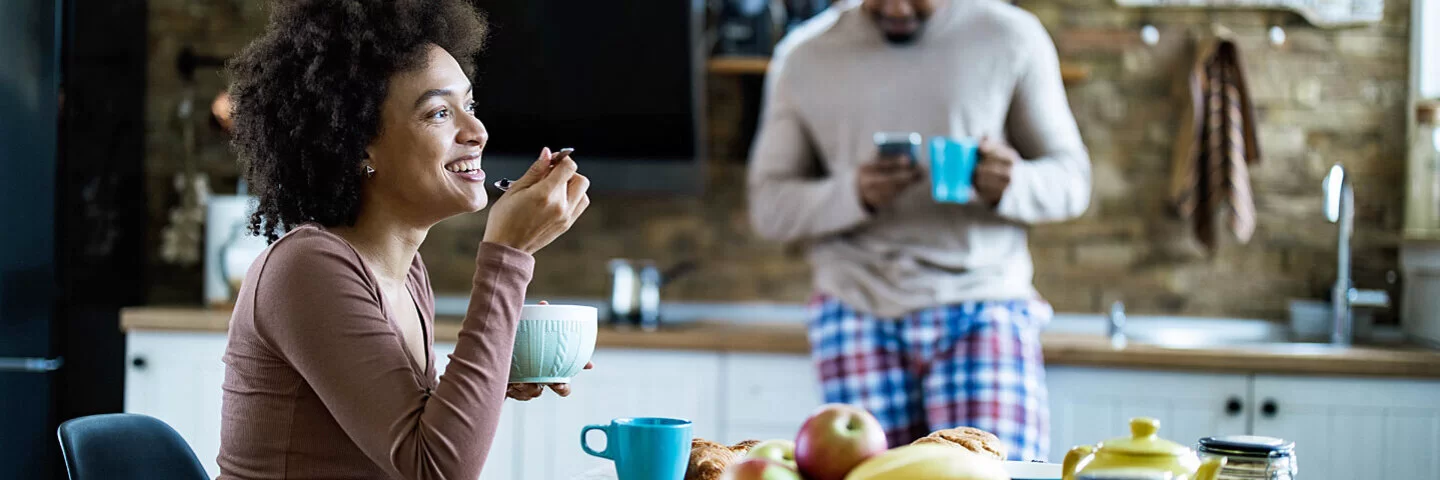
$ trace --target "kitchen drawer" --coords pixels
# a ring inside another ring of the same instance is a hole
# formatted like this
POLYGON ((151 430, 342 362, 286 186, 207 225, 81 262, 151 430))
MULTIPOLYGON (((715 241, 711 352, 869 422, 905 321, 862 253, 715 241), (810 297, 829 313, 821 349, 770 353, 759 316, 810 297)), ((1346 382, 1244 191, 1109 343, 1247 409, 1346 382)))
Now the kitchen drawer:
MULTIPOLYGON (((808 356, 801 355, 732 353, 725 357, 723 390, 726 424, 735 426, 767 427, 771 429, 788 429, 792 432, 823 402, 817 374, 808 356)), ((744 437, 745 432, 733 432, 744 437)))

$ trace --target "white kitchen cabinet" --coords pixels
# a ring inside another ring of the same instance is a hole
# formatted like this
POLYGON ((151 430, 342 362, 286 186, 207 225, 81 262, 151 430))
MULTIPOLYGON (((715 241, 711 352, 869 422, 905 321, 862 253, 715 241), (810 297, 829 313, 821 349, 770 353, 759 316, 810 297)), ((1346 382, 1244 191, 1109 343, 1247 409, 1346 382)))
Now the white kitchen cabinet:
POLYGON ((1254 399, 1258 402, 1253 431, 1257 435, 1273 436, 1295 441, 1300 478, 1308 480, 1347 480, 1365 478, 1437 478, 1440 474, 1440 382, 1405 379, 1328 378, 1256 375, 1253 381, 1254 399))
POLYGON ((127 367, 125 376, 124 411, 152 416, 166 422, 187 441, 212 479, 219 474, 216 458, 218 454, 224 365, 221 358, 225 350, 227 337, 224 333, 198 332, 132 331, 127 336, 127 367))
POLYGON ((1237 374, 1217 374, 1130 370, 1103 368, 1048 366, 1047 371, 1051 424, 1049 461, 1060 462, 1070 447, 1129 435, 1128 420, 1142 415, 1160 420, 1160 436, 1190 446, 1205 436, 1246 433, 1249 429, 1248 418, 1249 376, 1237 374))
MULTIPOLYGON (((595 369, 583 372, 572 380, 572 394, 562 399, 548 390, 540 398, 524 402, 506 402, 516 406, 521 466, 510 477, 519 480, 557 480, 568 479, 610 461, 586 454, 580 447, 580 430, 588 424, 608 424, 613 418, 642 416, 684 418, 692 421, 694 436, 713 439, 723 436, 720 412, 720 388, 721 354, 712 352, 610 349, 597 349, 593 357, 595 369)), ((592 433, 592 447, 601 450, 605 444, 600 433, 592 433)))
POLYGON ((724 380, 721 388, 725 435, 719 441, 726 444, 732 444, 744 440, 793 439, 804 420, 824 402, 817 371, 809 356, 790 354, 731 354, 724 357, 724 380))

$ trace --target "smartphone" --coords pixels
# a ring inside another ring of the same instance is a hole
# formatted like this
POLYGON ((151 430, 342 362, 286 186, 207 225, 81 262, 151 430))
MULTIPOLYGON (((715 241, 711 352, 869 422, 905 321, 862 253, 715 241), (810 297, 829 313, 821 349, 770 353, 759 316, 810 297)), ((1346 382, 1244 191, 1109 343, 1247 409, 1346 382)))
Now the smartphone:
POLYGON ((910 165, 914 166, 918 161, 923 137, 917 132, 878 132, 874 134, 873 139, 880 156, 892 156, 903 155, 907 157, 910 165))

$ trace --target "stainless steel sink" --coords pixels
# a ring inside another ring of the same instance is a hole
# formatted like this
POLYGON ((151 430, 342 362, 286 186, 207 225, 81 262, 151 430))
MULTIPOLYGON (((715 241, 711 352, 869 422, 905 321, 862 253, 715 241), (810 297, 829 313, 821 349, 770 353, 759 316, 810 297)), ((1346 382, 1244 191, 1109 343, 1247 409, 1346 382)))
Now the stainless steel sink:
POLYGON ((1264 321, 1235 320, 1225 321, 1188 320, 1152 320, 1135 322, 1127 326, 1124 333, 1130 341, 1174 348, 1189 348, 1212 347, 1220 345, 1248 345, 1268 343, 1290 342, 1289 329, 1282 325, 1264 321))
MULTIPOLYGON (((1296 338, 1287 324, 1265 320, 1221 318, 1154 316, 1131 316, 1124 320, 1121 329, 1125 337, 1124 344, 1140 344, 1174 349, 1225 348, 1257 349, 1302 354, 1322 354, 1349 347, 1328 343, 1322 339, 1296 338)), ((1046 331, 1076 334, 1091 334, 1104 338, 1110 335, 1109 320, 1105 315, 1087 315, 1057 314, 1046 331)), ((1408 344, 1399 332, 1376 331, 1373 339, 1357 339, 1356 346, 1399 346, 1408 344)))
MULTIPOLYGON (((1122 330, 1128 342, 1141 343, 1178 348, 1212 347, 1222 345, 1252 344, 1286 342, 1290 340, 1288 328, 1281 324, 1263 320, 1194 317, 1132 316, 1125 321, 1122 330)), ((1055 332, 1104 336, 1109 335, 1107 316, 1058 314, 1046 330, 1055 332)))

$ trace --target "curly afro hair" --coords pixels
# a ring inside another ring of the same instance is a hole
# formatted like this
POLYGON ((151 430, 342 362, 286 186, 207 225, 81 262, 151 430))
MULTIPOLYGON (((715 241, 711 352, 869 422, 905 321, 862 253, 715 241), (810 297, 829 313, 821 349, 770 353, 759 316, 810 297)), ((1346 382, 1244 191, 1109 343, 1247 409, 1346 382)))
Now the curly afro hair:
POLYGON ((232 141, 258 205, 250 220, 250 233, 264 236, 269 243, 298 225, 313 222, 328 227, 353 225, 359 213, 364 150, 380 132, 380 108, 386 95, 388 79, 394 74, 424 67, 425 51, 432 43, 448 51, 461 65, 467 76, 473 75, 473 56, 483 48, 487 28, 484 15, 464 0, 278 0, 275 4, 265 33, 240 51, 227 65, 232 81, 234 136, 232 141))

